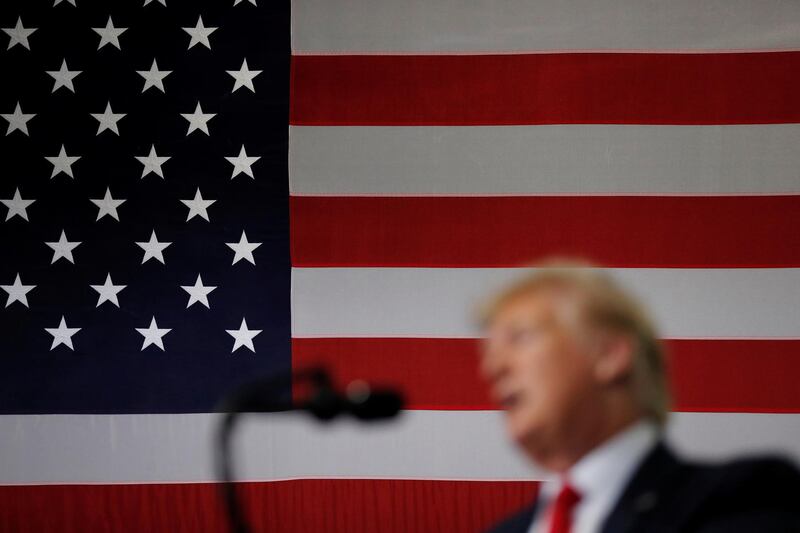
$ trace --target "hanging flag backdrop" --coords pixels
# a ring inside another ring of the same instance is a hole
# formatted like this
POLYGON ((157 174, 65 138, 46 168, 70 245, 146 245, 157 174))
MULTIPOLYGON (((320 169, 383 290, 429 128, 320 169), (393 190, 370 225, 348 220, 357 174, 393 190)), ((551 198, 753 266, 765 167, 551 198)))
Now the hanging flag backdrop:
POLYGON ((674 399, 668 437, 692 457, 723 458, 737 453, 775 451, 800 461, 800 313, 800 5, 792 1, 675 1, 661 5, 630 0, 466 2, 327 0, 201 2, 154 0, 108 3, 86 0, 14 1, 0 6, 0 105, 4 175, 0 187, 0 305, 0 531, 221 531, 224 523, 211 465, 216 402, 226 390, 252 377, 324 362, 342 384, 357 378, 404 388, 410 404, 397 422, 364 427, 347 420, 322 427, 301 416, 280 414, 246 421, 235 448, 248 515, 259 530, 294 532, 476 532, 533 498, 544 473, 530 466, 505 439, 502 418, 476 374, 478 334, 470 317, 477 303, 537 258, 553 254, 587 257, 613 272, 648 304, 668 347, 674 399))

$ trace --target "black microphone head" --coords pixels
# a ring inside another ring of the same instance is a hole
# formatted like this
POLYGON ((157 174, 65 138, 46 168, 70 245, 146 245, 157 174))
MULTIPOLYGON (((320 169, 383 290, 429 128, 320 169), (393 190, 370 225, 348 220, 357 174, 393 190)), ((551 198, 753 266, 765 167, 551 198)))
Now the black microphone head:
POLYGON ((301 409, 308 411, 319 420, 328 421, 348 410, 347 401, 329 387, 322 387, 314 392, 310 399, 302 405, 301 409))
POLYGON ((403 407, 404 403, 402 395, 394 390, 386 389, 372 389, 365 381, 357 380, 348 385, 345 396, 339 393, 327 384, 323 384, 316 389, 307 401, 296 407, 310 413, 319 420, 328 421, 341 414, 348 413, 358 419, 366 421, 391 418, 397 415, 403 407))
POLYGON ((364 381, 356 381, 347 386, 347 396, 348 410, 352 415, 361 420, 373 420, 391 418, 397 415, 403 407, 404 399, 399 392, 389 389, 371 389, 364 381))

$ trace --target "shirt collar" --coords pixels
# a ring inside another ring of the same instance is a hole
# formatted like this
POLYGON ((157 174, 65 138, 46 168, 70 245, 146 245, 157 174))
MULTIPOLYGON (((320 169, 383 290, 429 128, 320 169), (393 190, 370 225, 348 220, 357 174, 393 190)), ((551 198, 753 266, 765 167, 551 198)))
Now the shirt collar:
POLYGON ((600 492, 608 493, 612 489, 622 489, 629 479, 635 469, 650 449, 654 446, 657 439, 657 429, 651 421, 645 420, 640 420, 591 451, 577 462, 569 471, 568 478, 573 487, 585 497, 592 497, 600 492))
MULTIPOLYGON (((581 495, 584 502, 586 498, 600 498, 612 501, 617 498, 644 457, 654 446, 658 437, 658 429, 654 423, 646 419, 641 419, 592 450, 581 458, 568 472, 565 477, 569 482, 581 495)), ((545 483, 542 489, 542 495, 546 500, 551 498, 560 490, 563 480, 557 477, 552 483, 545 483)))

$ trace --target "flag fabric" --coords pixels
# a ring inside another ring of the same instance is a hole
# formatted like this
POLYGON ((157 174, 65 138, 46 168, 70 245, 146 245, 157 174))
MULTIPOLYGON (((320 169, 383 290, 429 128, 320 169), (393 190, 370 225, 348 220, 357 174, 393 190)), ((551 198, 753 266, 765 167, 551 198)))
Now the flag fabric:
POLYGON ((345 421, 324 428, 292 414, 249 420, 236 441, 247 514, 260 529, 280 531, 477 531, 532 498, 544 473, 532 467, 506 442, 500 414, 476 374, 478 332, 469 317, 476 304, 538 257, 552 254, 585 256, 610 269, 649 305, 667 345, 675 400, 668 435, 685 453, 707 458, 769 449, 800 460, 799 336, 800 223, 800 8, 795 2, 685 1, 658 4, 623 0, 428 2, 298 0, 289 5, 253 0, 207 3, 156 0, 116 4, 58 1, 4 3, 0 20, 9 44, 0 51, 4 173, 0 190, 3 202, 0 329, 3 365, 0 392, 0 531, 216 531, 225 526, 210 467, 215 403, 223 392, 248 377, 324 362, 341 384, 359 378, 405 389, 409 404, 398 422, 370 427, 345 421))
POLYGON ((288 207, 286 171, 288 12, 266 6, 179 4, 125 2, 111 10, 105 2, 19 2, 3 4, 4 24, 10 47, 3 51, 2 118, 4 158, 2 244, 3 336, 2 411, 8 413, 142 413, 209 412, 224 391, 247 377, 290 367, 288 207))

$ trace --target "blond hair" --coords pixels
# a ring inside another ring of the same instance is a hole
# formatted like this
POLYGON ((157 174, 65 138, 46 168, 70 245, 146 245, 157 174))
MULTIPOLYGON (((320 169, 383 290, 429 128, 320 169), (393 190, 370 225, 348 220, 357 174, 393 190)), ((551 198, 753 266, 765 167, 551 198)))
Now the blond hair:
POLYGON ((635 397, 645 414, 662 427, 668 416, 670 401, 664 350, 652 322, 638 301, 618 284, 606 271, 590 267, 588 263, 579 261, 549 260, 528 274, 505 288, 488 301, 479 312, 480 323, 485 328, 501 309, 512 301, 524 296, 547 290, 565 291, 576 296, 580 304, 583 324, 628 336, 634 343, 633 369, 631 374, 635 397))

